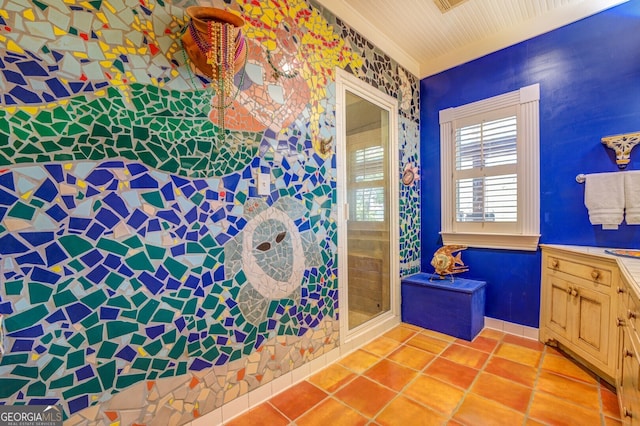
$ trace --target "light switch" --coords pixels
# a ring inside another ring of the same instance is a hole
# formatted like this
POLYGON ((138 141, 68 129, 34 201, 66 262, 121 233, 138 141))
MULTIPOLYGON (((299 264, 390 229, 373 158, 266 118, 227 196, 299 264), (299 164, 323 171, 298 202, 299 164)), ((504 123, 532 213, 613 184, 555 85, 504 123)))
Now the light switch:
POLYGON ((270 173, 258 173, 258 194, 261 195, 269 195, 270 193, 270 173))

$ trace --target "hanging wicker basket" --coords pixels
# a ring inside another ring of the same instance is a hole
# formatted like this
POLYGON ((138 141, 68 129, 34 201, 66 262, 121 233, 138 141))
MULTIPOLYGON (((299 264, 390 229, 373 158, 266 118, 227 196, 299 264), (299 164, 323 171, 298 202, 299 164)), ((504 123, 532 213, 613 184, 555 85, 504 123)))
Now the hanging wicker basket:
MULTIPOLYGON (((209 22, 213 22, 231 24, 232 26, 230 41, 230 46, 234 46, 235 50, 234 59, 234 74, 243 67, 246 55, 247 46, 241 31, 244 21, 241 17, 221 9, 210 7, 191 6, 185 10, 190 19, 189 28, 187 28, 182 37, 182 44, 188 56, 198 70, 207 76, 215 80, 218 79, 218 70, 207 62, 208 47, 210 50, 211 39, 209 22)), ((214 50, 219 47, 213 46, 214 50)))

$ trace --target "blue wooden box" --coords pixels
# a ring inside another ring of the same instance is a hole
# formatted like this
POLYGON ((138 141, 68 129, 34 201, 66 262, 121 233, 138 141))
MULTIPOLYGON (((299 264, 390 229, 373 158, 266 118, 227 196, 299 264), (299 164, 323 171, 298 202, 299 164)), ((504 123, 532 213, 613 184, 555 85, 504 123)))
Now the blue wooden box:
POLYGON ((485 300, 485 290, 486 282, 455 277, 453 281, 448 277, 441 280, 437 274, 419 273, 401 280, 401 312, 403 322, 440 332, 470 341, 477 335, 484 326, 485 300))

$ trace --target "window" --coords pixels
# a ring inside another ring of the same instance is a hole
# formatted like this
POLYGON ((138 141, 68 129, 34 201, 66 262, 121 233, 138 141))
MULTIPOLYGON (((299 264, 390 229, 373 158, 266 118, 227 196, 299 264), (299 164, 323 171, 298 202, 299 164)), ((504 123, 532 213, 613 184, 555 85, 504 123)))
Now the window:
POLYGON ((539 85, 535 84, 519 90, 458 107, 440 111, 441 142, 442 214, 442 236, 445 244, 460 244, 477 247, 536 250, 539 237, 539 85))
POLYGON ((370 146, 364 148, 351 151, 351 168, 350 173, 351 179, 352 195, 351 205, 353 209, 352 218, 355 221, 362 221, 383 222, 385 219, 385 199, 384 176, 384 148, 381 146, 370 146))

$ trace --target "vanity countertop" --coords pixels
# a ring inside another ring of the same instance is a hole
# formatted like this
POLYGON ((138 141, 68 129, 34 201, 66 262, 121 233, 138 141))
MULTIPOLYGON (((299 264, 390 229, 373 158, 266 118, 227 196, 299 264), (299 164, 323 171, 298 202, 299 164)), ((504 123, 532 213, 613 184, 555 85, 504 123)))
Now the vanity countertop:
POLYGON ((598 247, 567 245, 544 244, 540 244, 541 247, 545 247, 574 252, 581 253, 588 255, 595 256, 616 261, 619 267, 621 275, 624 275, 626 281, 635 288, 636 293, 640 295, 640 258, 635 258, 613 255, 605 252, 606 248, 598 247))

